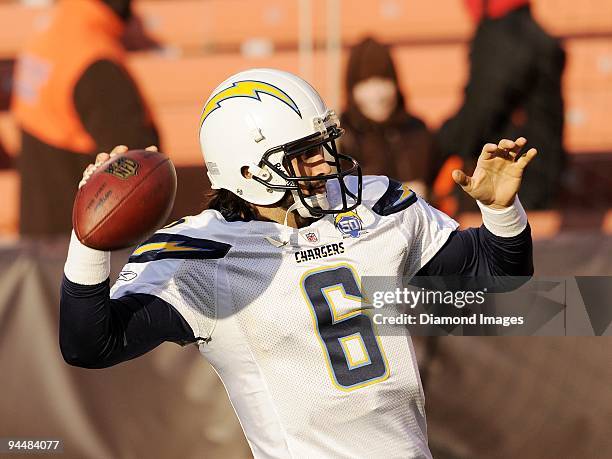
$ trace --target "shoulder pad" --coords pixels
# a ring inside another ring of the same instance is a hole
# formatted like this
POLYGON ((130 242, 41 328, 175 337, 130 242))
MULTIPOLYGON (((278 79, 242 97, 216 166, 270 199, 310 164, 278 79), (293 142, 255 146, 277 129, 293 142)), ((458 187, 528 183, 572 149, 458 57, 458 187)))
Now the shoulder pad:
POLYGON ((137 247, 130 257, 127 263, 142 263, 164 259, 216 259, 225 257, 231 248, 230 244, 223 243, 211 240, 191 237, 180 234, 162 233, 156 233, 149 239, 137 247))
POLYGON ((379 215, 385 216, 393 214, 405 209, 417 201, 417 195, 413 191, 409 189, 407 185, 393 179, 389 179, 388 187, 386 191, 371 209, 379 215))

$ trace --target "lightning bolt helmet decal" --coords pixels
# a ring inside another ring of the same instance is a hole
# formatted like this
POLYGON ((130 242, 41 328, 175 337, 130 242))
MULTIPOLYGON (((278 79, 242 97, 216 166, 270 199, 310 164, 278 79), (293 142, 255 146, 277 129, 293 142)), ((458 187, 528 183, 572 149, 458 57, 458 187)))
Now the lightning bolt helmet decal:
POLYGON ((302 116, 297 105, 289 95, 279 88, 271 84, 262 81, 252 80, 235 81, 231 86, 220 91, 210 98, 203 110, 200 121, 200 127, 212 112, 221 107, 221 102, 231 98, 240 97, 245 97, 261 101, 260 94, 267 94, 284 103, 288 106, 301 118, 302 116))

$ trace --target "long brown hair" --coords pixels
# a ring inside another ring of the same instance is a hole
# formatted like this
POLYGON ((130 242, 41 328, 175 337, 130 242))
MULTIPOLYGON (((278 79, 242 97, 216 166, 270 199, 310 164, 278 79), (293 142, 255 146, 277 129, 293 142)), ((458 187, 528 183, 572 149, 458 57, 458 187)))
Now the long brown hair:
POLYGON ((222 214, 226 221, 248 221, 255 220, 257 216, 257 213, 253 205, 242 199, 230 191, 223 189, 213 190, 207 195, 207 208, 216 210, 222 214))

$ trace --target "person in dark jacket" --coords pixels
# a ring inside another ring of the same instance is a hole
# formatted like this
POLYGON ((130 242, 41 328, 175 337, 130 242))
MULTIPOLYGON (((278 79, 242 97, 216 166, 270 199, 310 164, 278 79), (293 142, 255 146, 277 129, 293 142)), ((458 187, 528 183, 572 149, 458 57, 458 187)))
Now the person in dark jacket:
POLYGON ((12 159, 9 155, 0 139, 0 169, 7 169, 12 167, 12 159))
POLYGON ((371 38, 366 38, 351 50, 346 76, 347 107, 341 118, 341 125, 346 131, 341 144, 342 151, 358 160, 366 175, 389 175, 409 184, 411 188, 419 194, 425 194, 425 181, 432 142, 432 138, 424 122, 406 111, 404 97, 400 88, 394 63, 388 47, 371 38))
POLYGON ((440 164, 450 155, 459 154, 468 164, 476 161, 473 155, 478 145, 500 137, 515 138, 523 135, 537 146, 541 156, 524 175, 521 199, 527 209, 539 209, 551 206, 560 184, 560 179, 565 163, 565 152, 562 144, 564 107, 561 91, 561 81, 565 63, 565 54, 558 41, 546 33, 532 17, 528 0, 466 0, 466 4, 478 27, 471 44, 469 80, 465 89, 465 99, 459 111, 444 124, 438 133, 437 140, 441 155, 438 159, 440 164))
POLYGON ((16 67, 12 109, 21 132, 21 151, 18 162, 21 178, 20 234, 30 236, 69 234, 72 227, 71 218, 74 195, 83 170, 92 160, 94 152, 108 151, 120 141, 127 142, 133 148, 142 148, 159 143, 157 131, 145 102, 125 66, 125 50, 120 38, 131 15, 131 0, 61 0, 56 6, 54 17, 49 27, 30 42, 19 57, 16 67))

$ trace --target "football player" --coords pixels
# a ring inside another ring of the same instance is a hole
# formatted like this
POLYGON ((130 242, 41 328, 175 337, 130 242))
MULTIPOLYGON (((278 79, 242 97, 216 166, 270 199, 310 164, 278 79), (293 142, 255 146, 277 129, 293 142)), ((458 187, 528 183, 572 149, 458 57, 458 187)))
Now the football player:
MULTIPOLYGON (((200 125, 200 140, 210 180, 217 193, 207 210, 164 227, 135 250, 112 289, 109 282, 109 253, 88 249, 72 236, 62 285, 60 339, 63 356, 69 364, 87 368, 104 368, 142 355, 165 341, 195 344, 222 379, 255 458, 315 457, 430 457, 427 441, 423 393, 409 333, 376 329, 362 301, 367 295, 361 287, 362 276, 386 276, 391 290, 414 275, 527 276, 533 273, 530 227, 517 196, 523 170, 536 154, 534 148, 521 155, 526 139, 485 144, 472 177, 455 170, 452 177, 480 206, 484 226, 459 232, 455 221, 435 209, 401 183, 383 176, 362 176, 358 162, 336 150, 336 140, 343 134, 337 117, 308 83, 292 74, 272 69, 255 69, 236 74, 215 89, 203 108, 200 125)), ((100 153, 97 163, 86 171, 84 180, 110 156, 100 153)))

